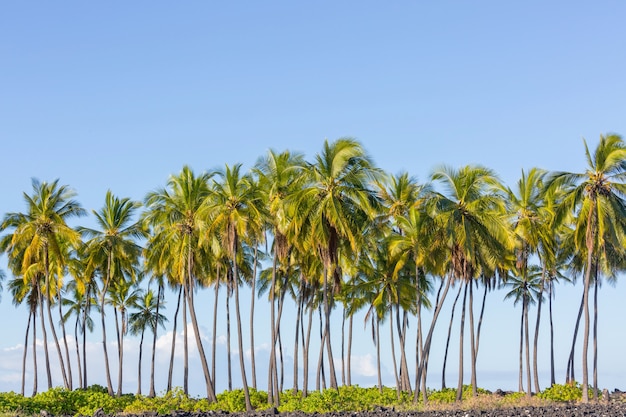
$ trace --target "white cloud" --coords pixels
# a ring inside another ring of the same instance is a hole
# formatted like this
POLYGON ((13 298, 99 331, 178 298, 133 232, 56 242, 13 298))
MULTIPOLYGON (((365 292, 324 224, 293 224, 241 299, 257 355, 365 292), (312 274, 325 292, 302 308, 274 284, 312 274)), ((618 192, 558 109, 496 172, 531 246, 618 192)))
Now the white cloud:
POLYGON ((374 357, 370 353, 365 355, 353 355, 351 361, 351 368, 354 375, 368 377, 372 377, 377 375, 377 369, 374 357))

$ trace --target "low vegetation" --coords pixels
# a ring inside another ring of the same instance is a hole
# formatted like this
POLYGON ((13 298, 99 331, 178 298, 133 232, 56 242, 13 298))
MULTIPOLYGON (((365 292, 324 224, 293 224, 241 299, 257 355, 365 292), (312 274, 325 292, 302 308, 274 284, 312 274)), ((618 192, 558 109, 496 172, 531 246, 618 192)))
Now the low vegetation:
MULTIPOLYGON (((455 402, 456 391, 450 388, 437 391, 429 391, 428 404, 424 405, 421 399, 418 404, 413 403, 413 397, 407 393, 399 393, 394 389, 386 387, 381 391, 377 388, 364 388, 356 386, 344 386, 336 390, 332 389, 312 392, 304 398, 300 392, 285 391, 281 396, 281 404, 278 408, 278 412, 289 412, 324 413, 342 411, 374 411, 381 408, 400 410, 418 410, 456 408, 461 407, 465 409, 488 409, 518 406, 535 406, 546 405, 558 402, 575 402, 581 399, 582 392, 580 384, 557 384, 530 398, 523 393, 516 392, 499 395, 480 389, 478 397, 472 397, 471 386, 464 386, 464 402, 460 403, 455 402)), ((243 390, 239 389, 217 395, 217 402, 210 402, 204 398, 195 398, 185 395, 181 389, 175 389, 158 397, 150 398, 145 396, 129 394, 118 396, 110 396, 104 387, 94 385, 85 390, 67 390, 63 388, 55 388, 29 398, 13 392, 0 393, 0 416, 9 415, 35 415, 44 410, 53 415, 93 415, 96 410, 101 409, 107 414, 123 413, 140 414, 147 412, 155 412, 161 415, 171 414, 176 411, 199 412, 218 410, 233 412, 244 412, 246 408, 243 390)), ((250 389, 250 398, 254 409, 261 410, 270 408, 266 392, 250 389)))

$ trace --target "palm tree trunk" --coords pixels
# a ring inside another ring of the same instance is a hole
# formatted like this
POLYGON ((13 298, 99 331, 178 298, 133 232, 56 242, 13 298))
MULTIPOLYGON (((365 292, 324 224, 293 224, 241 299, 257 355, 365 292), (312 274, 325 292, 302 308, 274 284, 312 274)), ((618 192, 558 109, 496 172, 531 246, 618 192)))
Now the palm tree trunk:
POLYGON ((380 320, 376 311, 374 311, 373 316, 373 320, 375 320, 376 326, 376 340, 377 362, 377 368, 378 388, 381 395, 383 391, 382 386, 381 358, 380 355, 380 320))
POLYGON ((310 345, 311 335, 313 316, 313 308, 312 305, 309 309, 309 314, 306 341, 303 337, 303 385, 302 394, 303 398, 306 398, 308 394, 309 365, 309 349, 310 345))
POLYGON ((102 341, 104 356, 104 362, 108 394, 112 397, 113 391, 110 370, 107 347, 106 335, 105 314, 105 297, 107 292, 111 277, 111 266, 112 260, 110 254, 107 258, 107 274, 104 285, 102 289, 100 301, 101 324, 102 328, 102 341))
POLYGON ((353 315, 350 315, 349 320, 348 336, 347 357, 347 382, 348 386, 351 386, 351 353, 352 349, 353 329, 353 315))
MULTIPOLYGON (((188 298, 189 306, 189 310, 197 346, 204 374, 207 393, 207 397, 210 402, 215 402, 216 398, 214 390, 214 386, 209 371, 205 353, 202 343, 199 330, 195 309, 192 291, 188 288, 189 284, 183 289, 186 291, 186 298, 188 298)), ((187 265, 190 265, 190 257, 187 265)), ((191 280, 191 274, 189 274, 189 280, 191 280)), ((188 267, 188 271, 190 271, 191 267, 188 267)))
POLYGON ((400 380, 397 363, 395 351, 394 335, 393 328, 393 320, 390 316, 389 320, 390 336, 390 343, 391 347, 392 359, 394 371, 394 375, 396 383, 396 388, 398 400, 400 399, 400 393, 401 389, 400 384, 400 380))
POLYGON ((230 284, 227 284, 226 305, 226 316, 227 346, 227 363, 228 385, 228 392, 232 391, 232 367, 231 348, 231 344, 230 307, 230 303, 231 291, 230 284))
POLYGON ((422 391, 424 404, 426 404, 427 400, 426 377, 427 367, 433 332, 438 318, 443 306, 448 291, 453 278, 451 275, 447 280, 445 288, 441 298, 438 298, 436 307, 433 316, 429 330, 422 349, 422 358, 416 357, 416 364, 417 369, 416 376, 416 388, 414 392, 414 403, 418 402, 420 390, 420 381, 423 381, 422 391))
POLYGON ((153 329, 152 353, 151 354, 151 364, 150 385, 148 397, 151 398, 155 397, 155 366, 156 346, 157 336, 159 311, 162 297, 163 285, 159 282, 157 294, 156 315, 157 319, 155 319, 153 329))
POLYGON ((184 361, 183 368, 184 366, 183 377, 183 391, 187 396, 189 391, 188 386, 189 368, 188 364, 189 360, 188 345, 188 326, 187 321, 188 301, 188 295, 187 284, 183 284, 184 297, 183 298, 183 312, 182 316, 183 322, 183 341, 184 361))
POLYGON ((473 398, 478 396, 477 386, 476 363, 477 359, 477 347, 474 329, 473 302, 473 284, 471 276, 469 279, 469 303, 468 308, 469 316, 470 338, 471 360, 471 380, 473 398))
POLYGON ((270 321, 271 325, 270 334, 270 354, 268 372, 268 403, 276 405, 277 401, 275 398, 274 383, 274 378, 276 363, 276 356, 275 347, 276 343, 275 320, 275 302, 276 282, 277 260, 277 255, 275 254, 273 258, 271 283, 269 296, 270 300, 270 321))
POLYGON ((51 331, 55 345, 57 353, 63 381, 65 387, 69 389, 69 384, 67 378, 64 362, 60 345, 59 340, 56 333, 54 322, 52 317, 51 308, 51 297, 49 288, 50 284, 49 280, 48 273, 46 273, 47 288, 46 293, 46 309, 47 313, 48 321, 51 331))
POLYGON ((62 332, 63 340, 65 351, 65 362, 67 365, 68 390, 73 390, 73 382, 71 368, 69 349, 67 341, 67 338, 65 326, 65 322, 63 319, 62 302, 61 291, 59 288, 58 301, 58 308, 60 321, 62 332))
POLYGON ((526 354, 526 364, 527 390, 526 394, 529 399, 532 395, 531 386, 531 371, 530 356, 529 333, 529 320, 528 316, 529 304, 527 297, 526 297, 524 309, 525 342, 526 354))
POLYGON ((346 385, 345 359, 345 331, 346 313, 345 304, 342 310, 342 314, 341 337, 341 378, 342 386, 346 385))
POLYGON ((468 286, 471 286, 471 283, 465 282, 464 284, 465 288, 464 292, 464 296, 462 304, 462 310, 460 326, 459 349, 459 371, 457 388, 456 399, 457 403, 462 401, 463 387, 463 354, 464 342, 463 338, 464 334, 465 314, 465 311, 468 286))
POLYGON ((293 373, 293 394, 295 395, 298 391, 298 362, 299 354, 298 356, 299 346, 299 337, 300 333, 299 330, 301 326, 303 297, 302 295, 303 287, 303 281, 301 280, 300 286, 297 299, 297 309, 295 331, 294 353, 293 358, 294 362, 293 373))
MULTIPOLYGON (((33 340, 32 344, 33 366, 33 391, 32 396, 36 396, 38 389, 38 373, 36 345, 36 313, 37 312, 33 311, 33 340)), ((43 329, 43 324, 42 327, 43 329)))
POLYGON ((593 262, 594 249, 596 233, 596 224, 597 216, 595 211, 596 205, 596 201, 592 198, 591 206, 589 210, 588 217, 586 235, 587 257, 586 268, 584 282, 583 300, 584 316, 584 325, 582 355, 582 402, 587 404, 589 400, 588 389, 588 350, 590 327, 589 302, 588 304, 591 273, 593 262))
POLYGON ((476 336, 476 340, 475 347, 476 345, 475 354, 475 360, 477 360, 477 356, 479 351, 479 345, 481 332, 484 315, 485 308, 486 304, 486 297, 488 293, 488 285, 485 284, 484 289, 481 305, 481 309, 477 328, 476 336))
POLYGON ((462 283, 459 287, 459 290, 452 305, 450 321, 449 323, 445 349, 444 358, 442 369, 442 389, 446 389, 445 375, 446 377, 446 367, 450 341, 451 337, 452 326, 456 308, 456 305, 463 288, 462 283))
MULTIPOLYGON (((141 367, 142 363, 142 357, 144 334, 144 330, 142 329, 141 333, 139 349, 138 368, 138 381, 137 396, 141 396, 141 389, 142 371, 141 367)), ((157 321, 159 320, 155 320, 155 322, 157 321)))
POLYGON ((328 356, 330 387, 333 389, 338 389, 335 369, 332 351, 331 339, 330 324, 330 304, 328 284, 328 268, 324 266, 324 294, 325 322, 326 344, 328 356))
POLYGON ((218 267, 217 277, 215 281, 215 295, 213 303, 213 337, 211 341, 211 374, 215 380, 217 378, 217 374, 215 368, 215 358, 217 351, 217 302, 219 298, 220 286, 220 276, 219 269, 218 267))
POLYGON ((550 281, 549 286, 549 311, 550 333, 550 346, 551 368, 551 387, 556 383, 555 376, 555 369, 554 346, 554 339, 553 316, 552 307, 553 287, 553 283, 554 282, 550 281))
POLYGON ((240 362, 241 374, 244 394, 246 409, 247 413, 253 410, 252 409, 245 368, 242 335, 242 331, 239 296, 239 278, 237 260, 237 250, 235 249, 233 258, 234 270, 234 280, 235 302, 236 317, 238 337, 239 360, 240 362))
POLYGON ((24 396, 25 390, 25 376, 27 356, 28 342, 29 335, 32 317, 33 317, 33 313, 32 308, 29 312, 28 322, 25 334, 25 339, 23 355, 22 364, 21 392, 20 390, 21 396, 24 396))
POLYGON ((183 287, 180 285, 179 290, 177 304, 174 316, 172 335, 171 351, 170 356, 167 387, 167 392, 170 392, 172 390, 173 368, 174 362, 175 350, 177 331, 177 322, 180 308, 181 304, 181 298, 183 287))
POLYGON ((43 340, 45 361, 46 371, 47 376, 48 390, 52 389, 52 381, 51 374, 49 353, 47 337, 47 333, 45 325, 44 311, 43 303, 43 299, 40 294, 39 301, 40 321, 42 329, 42 336, 43 340))
POLYGON ((118 374, 117 389, 116 394, 118 397, 121 396, 122 388, 122 377, 123 355, 123 342, 122 337, 120 333, 120 325, 118 319, 118 312, 115 308, 114 313, 115 317, 116 331, 118 346, 118 374))
POLYGON ((596 269, 596 275, 594 285, 594 313, 593 336, 593 396, 596 401, 599 399, 598 384, 598 377, 597 373, 598 357, 597 340, 598 332, 598 286, 597 267, 596 269))
POLYGON ((324 365, 323 361, 324 355, 325 340, 326 334, 323 330, 324 326, 322 318, 321 308, 318 308, 319 315, 320 345, 320 349, 318 357, 317 375, 316 382, 316 391, 320 391, 320 377, 321 379, 322 388, 326 388, 325 378, 324 365))
POLYGON ((539 331, 541 315, 543 301, 543 297, 545 277, 545 266, 542 274, 542 278, 538 294, 538 299, 537 314, 534 337, 533 348, 533 366, 534 382, 535 392, 539 394, 540 390, 538 372, 538 347, 539 331))
POLYGON ((280 364, 280 382, 275 396, 278 401, 278 405, 280 405, 280 394, 283 390, 284 378, 284 363, 282 343, 281 332, 280 333, 283 309, 284 305, 284 301, 286 294, 286 284, 282 286, 283 289, 279 301, 279 305, 277 321, 276 326, 276 331, 275 331, 277 338, 279 350, 280 364))
POLYGON ((79 380, 79 388, 83 389, 87 387, 83 385, 83 384, 81 364, 80 351, 78 332, 79 327, 80 315, 77 315, 74 331, 75 343, 77 363, 77 367, 79 380))
POLYGON ((88 310, 90 310, 91 302, 91 296, 89 291, 86 296, 86 304, 83 310, 83 317, 81 323, 82 338, 83 368, 83 380, 84 388, 88 388, 87 369, 86 341, 87 322, 88 310))
POLYGON ((251 352, 251 372, 252 386, 256 391, 257 387, 256 369, 255 362, 255 354, 254 331, 254 313, 255 309, 256 287, 257 266, 258 258, 258 241, 255 245, 253 267, 253 274, 251 282, 251 294, 250 309, 249 324, 251 352))
POLYGON ((574 355, 575 345, 579 328, 580 322, 582 316, 584 303, 584 294, 580 305, 575 327, 568 363, 566 374, 566 383, 575 381, 574 368, 574 355))
POLYGON ((520 330, 519 353, 519 367, 518 386, 518 390, 520 393, 524 391, 523 388, 523 338, 524 316, 524 312, 522 308, 520 319, 520 330))

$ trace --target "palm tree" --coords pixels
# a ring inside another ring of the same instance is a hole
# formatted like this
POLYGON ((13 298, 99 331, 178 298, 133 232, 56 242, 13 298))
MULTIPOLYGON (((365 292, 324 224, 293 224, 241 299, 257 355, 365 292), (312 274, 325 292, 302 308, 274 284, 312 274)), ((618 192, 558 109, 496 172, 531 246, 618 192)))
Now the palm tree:
POLYGON ((465 316, 466 295, 469 288, 469 313, 471 357, 471 383, 474 396, 477 396, 476 369, 476 343, 474 331, 472 296, 473 280, 479 276, 490 277, 510 258, 509 249, 512 245, 512 240, 505 223, 504 214, 504 199, 498 190, 499 182, 494 172, 481 166, 466 166, 457 170, 448 167, 444 167, 434 172, 431 180, 444 186, 444 193, 438 192, 434 195, 435 218, 440 222, 445 231, 453 276, 460 280, 465 287, 462 309, 460 336, 459 379, 457 390, 457 401, 461 401, 463 384, 463 324, 465 316))
MULTIPOLYGON (((267 218, 273 237, 272 249, 274 254, 273 258, 271 287, 269 292, 270 296, 270 321, 275 324, 275 305, 274 298, 276 283, 276 271, 279 264, 285 263, 291 246, 287 237, 292 218, 287 201, 288 196, 293 194, 300 188, 303 178, 302 174, 304 163, 302 155, 286 151, 279 154, 271 149, 265 158, 258 160, 254 171, 259 179, 259 184, 268 212, 267 218)), ((276 334, 274 324, 271 328, 270 359, 268 389, 268 402, 279 405, 279 393, 274 388, 273 376, 276 364, 275 356, 276 334)))
MULTIPOLYGON (((540 392, 537 365, 537 349, 543 292, 546 273, 546 265, 554 256, 554 247, 551 243, 553 234, 551 234, 553 213, 551 205, 544 203, 544 180, 546 172, 533 167, 528 173, 522 170, 522 176, 518 181, 516 191, 506 188, 508 210, 511 216, 512 226, 516 241, 516 269, 524 277, 517 277, 525 282, 527 281, 528 261, 531 256, 538 255, 543 268, 542 279, 539 286, 537 317, 535 329, 533 364, 535 391, 540 392)), ((529 307, 523 305, 523 309, 529 307)))
POLYGON ((598 249, 605 246, 609 238, 623 242, 624 231, 626 227, 626 205, 624 199, 626 192, 626 146, 620 136, 613 134, 601 137, 593 155, 584 140, 587 169, 582 173, 557 172, 552 175, 550 185, 562 187, 566 189, 563 199, 561 215, 568 213, 578 213, 575 223, 576 243, 578 251, 586 254, 585 272, 583 288, 583 299, 584 321, 582 369, 582 402, 588 402, 588 365, 587 361, 590 323, 588 300, 592 269, 597 263, 598 249))
POLYGON ((137 395, 141 395, 141 370, 143 345, 144 335, 146 327, 156 333, 156 330, 159 325, 164 329, 167 318, 159 312, 159 307, 163 310, 163 302, 157 297, 151 289, 139 295, 133 302, 132 307, 137 310, 129 314, 129 323, 131 335, 140 335, 139 355, 138 366, 138 382, 137 395))
MULTIPOLYGON (((200 235, 204 227, 204 220, 201 210, 209 195, 208 183, 212 174, 205 173, 197 176, 186 165, 178 176, 171 176, 168 182, 168 187, 149 193, 145 199, 146 211, 143 216, 144 221, 153 231, 146 250, 147 263, 154 275, 165 275, 173 282, 181 286, 184 294, 184 302, 188 304, 198 350, 206 383, 207 397, 211 402, 216 400, 213 382, 209 370, 197 320, 193 294, 197 283, 196 278, 205 274, 206 265, 210 262, 207 258, 208 251, 199 244, 200 235)), ((187 340, 185 336, 185 350, 187 345, 187 340)), ((185 389, 187 379, 185 374, 185 389)), ((182 318, 186 317, 185 311, 182 318)))
POLYGON ((531 372, 530 357, 529 334, 529 322, 528 316, 529 306, 535 303, 538 296, 541 283, 541 269, 535 265, 527 266, 522 271, 514 269, 515 274, 507 279, 503 284, 511 290, 505 295, 505 299, 513 298, 515 306, 521 301, 522 305, 520 332, 519 369, 519 391, 523 393, 523 344, 525 339, 527 374, 527 386, 526 395, 530 398, 532 394, 531 387, 531 372))
MULTIPOLYGON (((48 318, 57 350, 64 385, 69 389, 70 385, 51 314, 52 288, 61 288, 64 268, 67 253, 64 249, 67 245, 78 246, 80 239, 80 234, 69 226, 66 221, 74 217, 82 216, 85 212, 77 201, 73 199, 75 192, 65 185, 58 186, 58 179, 51 183, 43 182, 33 179, 32 183, 33 195, 23 194, 27 207, 27 213, 10 213, 6 214, 0 227, 0 232, 11 228, 13 232, 3 237, 2 249, 8 253, 9 258, 16 257, 22 260, 17 276, 24 276, 30 267, 36 267, 43 274, 45 282, 44 286, 46 306, 48 318), (56 277, 56 283, 51 282, 52 277, 56 277), (52 264, 56 267, 54 271, 50 270, 52 264)), ((49 375, 48 380, 49 389, 52 385, 49 375)))
POLYGON ((369 183, 378 177, 378 171, 360 143, 350 138, 341 138, 332 143, 325 141, 322 152, 316 155, 315 163, 307 166, 308 184, 301 191, 293 195, 295 207, 295 228, 301 240, 309 240, 322 260, 323 266, 323 302, 325 318, 324 333, 329 365, 330 379, 330 386, 334 389, 338 388, 333 357, 330 330, 331 299, 334 294, 328 279, 332 280, 332 288, 339 289, 341 278, 338 257, 340 245, 354 253, 358 252, 359 241, 368 221, 372 219, 374 212, 371 208, 379 204, 375 192, 369 188, 369 183))
POLYGON ((261 195, 259 189, 254 185, 250 175, 240 175, 241 164, 236 164, 232 168, 226 165, 225 169, 217 172, 219 180, 213 180, 213 187, 212 198, 208 200, 206 206, 208 222, 207 234, 218 233, 227 250, 227 254, 230 259, 233 273, 233 285, 235 301, 240 366, 244 393, 247 411, 252 411, 252 406, 250 400, 244 362, 239 295, 239 273, 241 257, 240 242, 249 233, 259 229, 259 225, 262 217, 261 204, 261 195))
MULTIPOLYGON (((85 257, 85 276, 90 277, 98 274, 103 282, 99 298, 102 330, 102 341, 104 356, 104 367, 109 395, 113 395, 107 347, 105 316, 105 307, 106 295, 111 285, 119 281, 124 281, 128 275, 134 281, 142 248, 138 245, 137 240, 145 237, 146 233, 141 224, 133 219, 141 204, 128 198, 117 198, 111 191, 107 191, 104 206, 98 211, 92 210, 99 229, 81 228, 81 233, 89 239, 86 243, 86 247, 81 251, 85 257)), ((118 385, 118 393, 122 387, 118 385)))
POLYGON ((121 396, 122 392, 123 361, 124 345, 124 337, 128 334, 129 326, 128 309, 136 305, 141 295, 141 290, 137 288, 135 283, 130 280, 116 280, 109 288, 107 301, 114 309, 118 347, 118 379, 117 396, 121 396))

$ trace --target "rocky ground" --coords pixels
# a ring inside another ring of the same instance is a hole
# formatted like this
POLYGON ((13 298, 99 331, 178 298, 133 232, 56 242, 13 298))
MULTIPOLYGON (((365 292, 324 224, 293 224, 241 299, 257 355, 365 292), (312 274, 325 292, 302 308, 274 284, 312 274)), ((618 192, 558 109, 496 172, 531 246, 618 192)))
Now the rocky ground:
MULTIPOLYGON (((188 413, 182 412, 176 413, 170 417, 310 417, 314 416, 321 417, 539 417, 543 416, 558 417, 626 417, 626 403, 620 401, 601 404, 561 404, 552 406, 503 408, 490 410, 449 410, 414 412, 398 412, 391 409, 381 409, 370 412, 342 412, 323 414, 311 414, 295 412, 279 413, 275 410, 247 413, 210 412, 204 413, 188 413)), ((140 417, 156 417, 156 414, 147 414, 140 417)))

